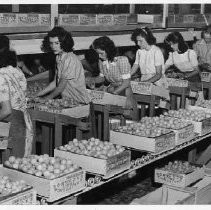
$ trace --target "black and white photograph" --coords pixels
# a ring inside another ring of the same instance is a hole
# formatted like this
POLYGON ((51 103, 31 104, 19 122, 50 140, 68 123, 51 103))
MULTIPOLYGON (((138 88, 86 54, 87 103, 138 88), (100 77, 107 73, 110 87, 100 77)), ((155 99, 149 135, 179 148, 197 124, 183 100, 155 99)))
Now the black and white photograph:
POLYGON ((27 205, 48 206, 69 205, 82 208, 97 210, 109 207, 116 208, 126 207, 134 209, 156 206, 177 205, 177 208, 186 205, 211 205, 211 2, 199 1, 148 1, 144 0, 120 1, 116 0, 98 1, 52 0, 36 1, 0 0, 0 205, 27 205))

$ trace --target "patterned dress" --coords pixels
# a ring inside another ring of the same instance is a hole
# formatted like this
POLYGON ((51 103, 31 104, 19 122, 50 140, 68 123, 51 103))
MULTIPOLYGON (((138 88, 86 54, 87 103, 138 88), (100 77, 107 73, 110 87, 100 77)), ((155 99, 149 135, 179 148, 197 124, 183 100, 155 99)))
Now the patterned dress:
MULTIPOLYGON (((27 86, 26 78, 20 69, 12 67, 13 66, 7 66, 9 67, 1 68, 0 71, 0 103, 4 101, 9 101, 11 102, 11 106, 13 110, 13 113, 19 113, 16 111, 21 111, 23 114, 23 119, 24 117, 22 129, 21 129, 20 125, 17 125, 22 121, 19 119, 13 119, 22 115, 18 114, 12 114, 11 124, 11 130, 13 127, 12 122, 16 122, 17 126, 19 127, 19 131, 14 129, 12 132, 14 132, 14 133, 10 134, 15 137, 15 133, 16 131, 18 135, 19 133, 17 132, 22 132, 25 134, 25 141, 24 156, 29 156, 27 155, 31 154, 32 148, 33 134, 32 123, 29 115, 26 109, 26 101, 25 94, 27 86), (22 131, 25 127, 25 132, 22 131)), ((14 152, 17 149, 19 148, 14 148, 14 152)), ((12 141, 16 141, 13 138, 12 141)))

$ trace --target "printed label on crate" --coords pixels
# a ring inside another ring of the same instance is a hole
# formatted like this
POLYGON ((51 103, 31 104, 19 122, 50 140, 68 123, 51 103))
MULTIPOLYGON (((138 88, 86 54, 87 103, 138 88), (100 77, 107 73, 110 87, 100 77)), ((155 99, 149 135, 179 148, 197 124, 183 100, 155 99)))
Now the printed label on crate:
POLYGON ((122 153, 108 159, 107 162, 106 166, 107 170, 107 173, 111 172, 110 171, 118 169, 123 168, 128 165, 130 165, 130 152, 128 151, 126 151, 122 153))
POLYGON ((178 174, 166 171, 156 170, 155 171, 155 177, 156 179, 154 180, 161 183, 176 184, 183 182, 184 176, 182 174, 178 174))
POLYGON ((17 15, 13 13, 4 13, 0 14, 0 26, 3 25, 4 27, 7 26, 13 26, 17 25, 17 15))
POLYGON ((180 130, 179 131, 178 136, 179 140, 183 140, 188 138, 188 137, 192 136, 192 135, 194 132, 194 125, 190 125, 180 130))
POLYGON ((76 172, 64 177, 60 177, 62 178, 58 181, 60 182, 55 183, 52 185, 53 193, 57 193, 56 194, 69 192, 76 188, 78 188, 79 185, 84 182, 84 172, 82 171, 78 171, 80 172, 76 172))
POLYGON ((127 20, 127 15, 123 14, 121 15, 114 15, 114 25, 125 25, 127 20))
POLYGON ((171 78, 166 78, 168 86, 179 87, 188 87, 188 81, 187 80, 183 80, 171 78))
POLYGON ((46 26, 50 25, 50 15, 48 14, 42 14, 38 15, 40 16, 40 25, 42 25, 46 26))
POLYGON ((84 14, 80 14, 80 25, 96 25, 96 15, 95 15, 89 14, 91 15, 87 14, 88 15, 84 14))
POLYGON ((102 25, 113 25, 113 15, 97 15, 97 24, 102 25))
POLYGON ((193 23, 194 21, 194 15, 184 15, 183 19, 183 23, 193 23))
POLYGON ((131 82, 131 85, 133 93, 143 94, 150 95, 151 95, 152 83, 146 82, 131 82))
POLYGON ((211 132, 211 118, 206 118, 208 119, 204 119, 202 122, 202 135, 206 134, 211 132))
POLYGON ((32 26, 39 25, 39 14, 18 14, 18 24, 21 25, 28 25, 32 26))
POLYGON ((210 82, 211 78, 211 73, 209 72, 202 72, 201 75, 201 81, 206 82, 210 82))
POLYGON ((77 14, 70 14, 72 15, 68 14, 68 15, 65 14, 61 15, 60 13, 59 18, 59 25, 79 25, 80 23, 79 15, 77 14))
POLYGON ((159 137, 156 137, 155 150, 156 154, 157 153, 173 148, 175 144, 175 135, 172 131, 172 133, 170 133, 163 135, 159 137))
POLYGON ((97 91, 91 90, 89 93, 89 94, 91 101, 95 102, 98 101, 102 100, 104 96, 105 93, 102 91, 97 91))

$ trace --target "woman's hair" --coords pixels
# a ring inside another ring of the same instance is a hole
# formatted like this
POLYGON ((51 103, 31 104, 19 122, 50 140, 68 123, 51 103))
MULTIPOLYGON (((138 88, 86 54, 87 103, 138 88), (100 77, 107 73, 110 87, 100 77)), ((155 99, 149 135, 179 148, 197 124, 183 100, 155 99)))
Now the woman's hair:
POLYGON ((4 35, 0 35, 0 68, 10 66, 16 67, 17 65, 17 57, 15 52, 10 50, 9 47, 10 49, 10 44, 9 39, 8 37, 4 35))
POLYGON ((15 52, 14 51, 6 50, 2 53, 0 53, 0 68, 6 67, 9 66, 17 67, 17 57, 15 52))
POLYGON ((91 48, 87 50, 84 55, 86 60, 89 61, 87 62, 91 64, 98 63, 99 59, 99 55, 98 54, 94 49, 91 48))
POLYGON ((131 40, 135 42, 137 46, 137 36, 140 36, 144 38, 149 45, 157 44, 156 43, 156 39, 153 35, 151 31, 148 27, 144 27, 146 28, 136 28, 133 32, 131 36, 131 40))
POLYGON ((183 37, 180 32, 173 32, 169 34, 168 35, 165 39, 164 42, 169 45, 171 43, 175 44, 178 43, 178 48, 179 52, 177 53, 181 54, 184 53, 189 49, 187 43, 185 42, 183 37))
POLYGON ((103 50, 106 52, 108 60, 111 61, 113 61, 114 58, 117 54, 117 50, 114 43, 109 37, 105 36, 101 37, 100 37, 94 40, 93 44, 92 44, 94 49, 98 49, 103 50))
POLYGON ((209 33, 211 33, 211 24, 203 28, 202 33, 201 31, 201 36, 204 40, 204 34, 208 32, 209 33))
POLYGON ((42 51, 47 52, 52 52, 52 50, 50 46, 49 39, 51 37, 58 37, 59 43, 60 41, 61 49, 65 52, 72 52, 73 50, 74 42, 71 33, 67 31, 61 27, 55 27, 49 32, 48 32, 47 36, 45 36, 41 47, 42 51))

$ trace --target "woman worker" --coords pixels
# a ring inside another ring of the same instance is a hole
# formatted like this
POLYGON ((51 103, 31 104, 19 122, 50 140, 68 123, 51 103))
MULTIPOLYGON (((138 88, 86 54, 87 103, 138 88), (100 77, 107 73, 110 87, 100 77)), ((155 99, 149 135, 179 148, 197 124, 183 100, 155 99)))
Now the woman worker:
POLYGON ((134 101, 132 90, 130 85, 131 71, 131 67, 127 57, 123 56, 117 56, 117 50, 114 43, 109 37, 105 36, 95 39, 92 45, 98 54, 100 59, 99 58, 100 73, 99 77, 95 77, 94 80, 95 83, 103 83, 106 81, 110 83, 107 89, 107 92, 118 95, 125 95, 127 98, 126 103, 126 107, 129 108, 133 109, 133 117, 131 118, 134 118, 136 114, 135 113, 137 109, 137 105, 135 99, 134 101))
POLYGON ((154 83, 159 86, 164 86, 166 85, 163 78, 164 78, 164 59, 163 54, 159 47, 155 46, 156 40, 149 28, 145 27, 147 28, 138 28, 133 31, 131 38, 131 40, 135 42, 135 43, 141 48, 137 50, 136 55, 136 59, 134 64, 132 68, 131 75, 133 76, 140 68, 141 76, 140 81, 154 83))
POLYGON ((11 149, 9 153, 10 153, 3 157, 3 161, 9 157, 7 155, 13 155, 21 158, 30 155, 32 151, 33 132, 31 119, 26 109, 26 101, 25 94, 27 85, 25 76, 21 70, 17 66, 17 58, 15 52, 9 50, 9 40, 6 36, 2 35, 0 37, 0 47, 1 45, 0 54, 0 121, 5 121, 11 123, 9 134, 10 139, 8 144, 8 148, 11 149), (7 40, 7 42, 4 41, 7 40))
POLYGON ((175 65, 179 71, 180 70, 182 74, 183 72, 183 78, 188 80, 192 82, 200 82, 198 63, 196 52, 193 50, 188 48, 188 46, 179 32, 172 32, 165 38, 165 42, 169 45, 170 45, 173 51, 174 52, 170 52, 167 60, 165 64, 165 70, 167 70, 170 66, 175 65))
POLYGON ((56 56, 56 71, 54 79, 45 89, 39 92, 36 96, 43 96, 49 94, 43 98, 48 99, 52 99, 57 97, 61 95, 62 97, 71 98, 76 102, 85 104, 89 103, 89 99, 85 84, 85 80, 84 71, 83 67, 80 61, 77 57, 73 52, 74 41, 73 40, 70 32, 68 32, 61 27, 55 27, 46 36, 43 41, 42 49, 46 52, 53 52, 56 56))
POLYGON ((211 25, 207 25, 203 30, 201 35, 202 37, 202 39, 198 40, 193 46, 193 48, 196 53, 198 58, 199 66, 200 66, 202 71, 211 71, 211 25))

